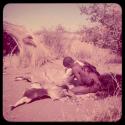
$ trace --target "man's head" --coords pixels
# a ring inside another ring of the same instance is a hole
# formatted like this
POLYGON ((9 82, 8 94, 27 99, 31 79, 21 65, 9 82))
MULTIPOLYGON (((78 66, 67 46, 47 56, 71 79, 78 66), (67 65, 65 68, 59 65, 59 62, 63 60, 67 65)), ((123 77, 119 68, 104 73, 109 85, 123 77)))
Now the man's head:
POLYGON ((70 57, 65 57, 63 60, 63 65, 68 68, 71 68, 74 63, 74 60, 70 57))

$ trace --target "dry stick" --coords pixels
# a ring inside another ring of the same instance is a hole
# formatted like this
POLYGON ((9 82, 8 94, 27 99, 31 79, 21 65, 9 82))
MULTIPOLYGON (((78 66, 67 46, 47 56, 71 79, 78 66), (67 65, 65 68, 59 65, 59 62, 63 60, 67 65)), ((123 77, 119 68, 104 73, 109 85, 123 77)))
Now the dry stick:
POLYGON ((18 46, 17 44, 12 50, 10 54, 10 65, 11 63, 11 58, 13 53, 17 46, 18 48, 18 46))
POLYGON ((115 90, 116 96, 118 95, 118 91, 122 90, 121 89, 117 81, 115 76, 114 75, 114 79, 117 85, 116 92, 115 90))
POLYGON ((114 91, 113 95, 116 94, 117 97, 118 93, 116 93, 118 90, 121 90, 121 88, 118 83, 116 77, 116 73, 114 77, 114 75, 111 75, 112 78, 115 82, 117 86, 115 91, 114 91))
MULTIPOLYGON (((111 76, 112 78, 115 82, 117 86, 118 86, 117 83, 117 82, 114 75, 112 74, 111 76)), ((113 94, 114 95, 115 95, 118 87, 117 87, 116 88, 116 89, 113 94)))

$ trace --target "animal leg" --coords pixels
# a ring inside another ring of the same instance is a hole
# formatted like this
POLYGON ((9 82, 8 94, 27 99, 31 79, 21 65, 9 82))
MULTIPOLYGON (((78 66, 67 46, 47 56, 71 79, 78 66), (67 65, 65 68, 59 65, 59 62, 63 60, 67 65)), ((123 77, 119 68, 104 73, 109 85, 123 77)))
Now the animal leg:
POLYGON ((21 105, 27 103, 31 102, 32 99, 31 99, 27 97, 23 97, 19 100, 15 103, 15 104, 10 106, 11 110, 12 110, 21 105))

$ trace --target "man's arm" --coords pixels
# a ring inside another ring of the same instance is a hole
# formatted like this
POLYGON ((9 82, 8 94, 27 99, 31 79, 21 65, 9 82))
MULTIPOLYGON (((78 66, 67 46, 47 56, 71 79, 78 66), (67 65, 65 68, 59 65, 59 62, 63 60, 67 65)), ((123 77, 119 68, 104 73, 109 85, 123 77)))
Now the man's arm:
POLYGON ((81 83, 82 85, 82 80, 80 75, 78 71, 75 71, 74 74, 77 79, 80 85, 81 83))
POLYGON ((60 82, 61 83, 57 85, 60 86, 60 87, 64 85, 68 85, 70 82, 70 80, 71 82, 74 77, 73 72, 72 74, 72 69, 67 69, 66 72, 62 78, 60 82))

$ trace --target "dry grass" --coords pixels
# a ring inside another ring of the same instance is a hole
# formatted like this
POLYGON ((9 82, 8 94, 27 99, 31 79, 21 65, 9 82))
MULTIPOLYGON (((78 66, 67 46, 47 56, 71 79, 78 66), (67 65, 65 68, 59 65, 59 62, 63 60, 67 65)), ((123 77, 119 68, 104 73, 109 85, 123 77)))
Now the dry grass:
POLYGON ((81 37, 79 34, 71 32, 61 32, 46 30, 42 32, 42 31, 38 33, 33 33, 27 30, 22 26, 16 26, 12 24, 6 23, 5 21, 4 26, 5 31, 6 31, 12 35, 17 39, 17 45, 20 51, 18 58, 19 66, 28 67, 26 66, 36 67, 40 67, 45 63, 53 59, 57 58, 61 58, 65 56, 70 56, 74 58, 75 59, 80 59, 88 61, 97 66, 101 64, 117 62, 117 63, 121 63, 121 57, 118 57, 117 55, 110 53, 112 52, 108 49, 105 49, 99 48, 87 43, 83 42, 81 42, 81 37), (27 38, 27 35, 31 35, 33 37, 33 41, 36 47, 34 47, 24 43, 23 41, 26 36, 27 38))
POLYGON ((97 101, 95 111, 95 116, 93 117, 95 121, 117 121, 121 119, 122 113, 121 115, 122 110, 121 97, 113 96, 114 97, 109 97, 103 100, 101 100, 97 101))
MULTIPOLYGON (((98 71, 101 73, 109 72, 120 73, 121 75, 121 69, 122 67, 120 63, 121 63, 121 57, 119 57, 111 52, 109 49, 104 49, 96 47, 90 44, 85 43, 80 41, 80 37, 78 34, 74 33, 66 32, 62 33, 53 31, 46 31, 46 32, 38 34, 32 34, 34 33, 29 34, 33 37, 33 42, 35 43, 36 47, 31 46, 23 43, 23 38, 22 41, 20 43, 22 47, 18 56, 13 56, 9 61, 5 61, 8 63, 9 66, 10 64, 14 67, 18 67, 17 68, 21 67, 21 66, 25 68, 27 67, 32 68, 32 73, 41 71, 40 68, 42 68, 43 70, 43 64, 47 64, 49 62, 55 62, 52 60, 58 59, 61 61, 57 64, 59 68, 56 69, 60 70, 64 67, 63 66, 61 67, 58 65, 62 65, 62 58, 65 56, 70 56, 74 58, 75 59, 81 60, 85 60, 96 66, 98 71), (111 67, 113 66, 114 68, 111 67)), ((51 65, 48 69, 52 69, 51 65)), ((46 69, 46 68, 44 69, 45 71, 46 69)))
POLYGON ((92 62, 94 63, 99 62, 104 64, 105 62, 109 62, 109 63, 114 60, 115 61, 117 61, 117 62, 120 61, 121 58, 119 56, 119 59, 117 60, 118 56, 114 54, 113 55, 109 49, 105 49, 99 48, 87 43, 83 42, 80 41, 80 35, 79 35, 75 33, 66 32, 64 33, 59 33, 52 31, 47 31, 44 33, 39 34, 41 35, 37 35, 37 36, 39 40, 40 41, 45 44, 49 47, 55 52, 56 56, 61 57, 68 56, 68 55, 78 59, 88 59, 92 62))

